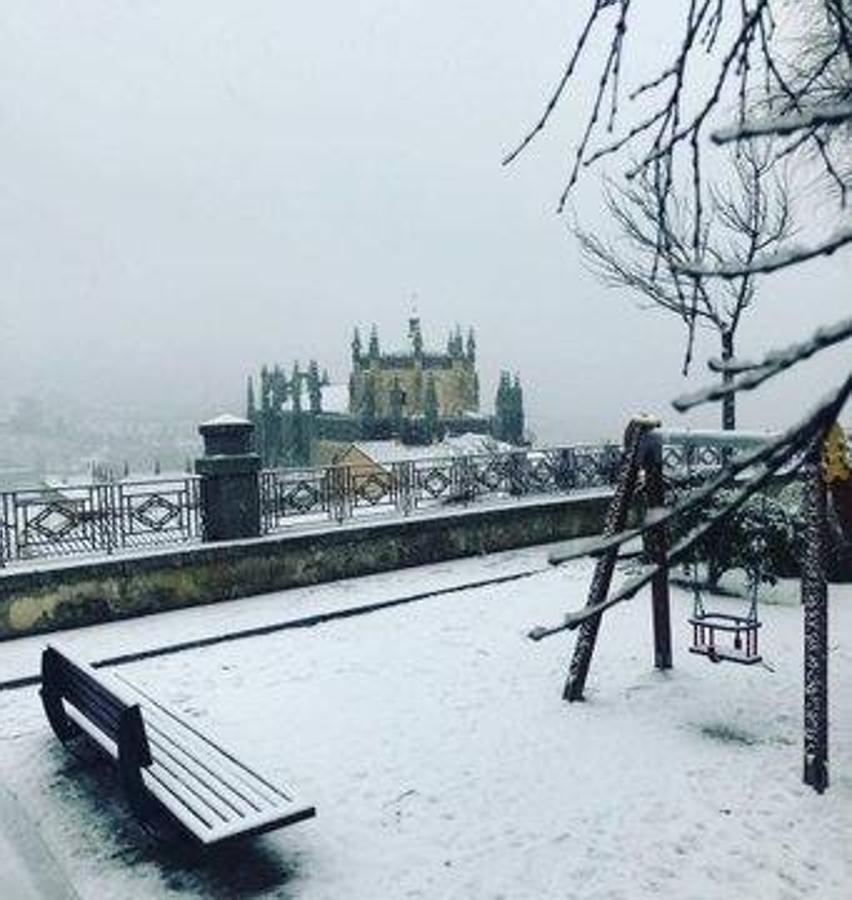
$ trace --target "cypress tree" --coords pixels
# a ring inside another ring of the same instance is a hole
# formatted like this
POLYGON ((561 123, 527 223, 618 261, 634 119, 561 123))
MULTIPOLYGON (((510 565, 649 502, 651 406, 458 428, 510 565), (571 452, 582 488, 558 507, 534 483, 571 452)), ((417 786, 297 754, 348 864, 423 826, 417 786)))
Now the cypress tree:
POLYGON ((264 364, 261 369, 260 378, 260 384, 261 406, 262 411, 266 412, 270 404, 269 388, 270 388, 268 367, 264 364))
POLYGON ((321 404, 322 396, 319 372, 317 362, 312 359, 309 363, 307 380, 309 407, 311 414, 317 414, 321 412, 321 404))
POLYGON ((255 397, 254 393, 253 380, 250 374, 247 379, 246 412, 246 417, 249 421, 254 422, 256 415, 255 397))
POLYGON ((373 436, 375 429, 377 411, 376 394, 376 387, 374 377, 370 374, 365 378, 363 394, 361 399, 360 416, 364 437, 369 438, 373 436))
POLYGON ((438 435, 438 425, 439 417, 438 400, 435 379, 430 373, 427 377, 424 400, 424 414, 426 434, 430 443, 434 441, 438 435))
POLYGON ((350 413, 354 413, 357 411, 356 404, 356 382, 355 373, 351 371, 348 381, 348 405, 350 413))
POLYGON ((522 444, 524 439, 524 431, 525 419, 523 405, 523 393, 519 377, 516 373, 514 379, 514 383, 512 387, 511 412, 511 427, 513 443, 518 444, 522 444))
POLYGON ((402 390, 400 386, 399 379, 395 378, 390 394, 390 415, 393 425, 394 436, 401 437, 403 429, 403 413, 402 390))
POLYGON ((277 414, 286 399, 287 393, 287 379, 285 373, 279 365, 276 364, 270 376, 271 407, 277 414))
POLYGON ((500 440, 507 440, 509 436, 509 421, 510 417, 512 388, 509 372, 501 369, 495 400, 494 437, 500 440))
POLYGON ((298 361, 294 365, 290 382, 290 392, 293 402, 292 407, 294 411, 298 410, 301 411, 302 405, 302 378, 298 361))
POLYGON ((306 416, 302 406, 302 388, 301 377, 291 382, 292 410, 290 417, 290 424, 288 440, 288 451, 286 455, 289 462, 295 465, 305 465, 309 462, 310 450, 310 437, 307 426, 308 417, 306 416))

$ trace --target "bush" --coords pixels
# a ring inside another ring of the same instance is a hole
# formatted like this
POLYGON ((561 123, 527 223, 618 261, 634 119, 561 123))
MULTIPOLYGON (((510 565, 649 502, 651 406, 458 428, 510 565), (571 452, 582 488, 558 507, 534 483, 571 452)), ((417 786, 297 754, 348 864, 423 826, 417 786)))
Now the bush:
MULTIPOLYGON (((793 481, 781 488, 775 496, 761 494, 754 496, 717 526, 695 548, 695 559, 706 566, 707 582, 711 587, 717 585, 722 575, 733 569, 744 569, 749 578, 772 584, 780 577, 798 577, 804 548, 803 487, 799 481, 793 481)), ((828 516, 829 524, 827 566, 828 578, 837 581, 852 581, 852 544, 845 539, 830 502, 828 516)), ((712 498, 707 507, 682 519, 676 530, 676 537, 682 537, 700 523, 717 514, 731 502, 732 491, 723 491, 712 498)))
MULTIPOLYGON (((802 531, 800 504, 784 498, 760 494, 752 497, 708 532, 695 546, 693 561, 703 563, 706 568, 707 582, 712 587, 717 585, 722 575, 733 569, 744 569, 751 580, 773 584, 781 577, 795 576, 799 569, 799 542, 802 531)), ((678 540, 707 520, 715 517, 732 502, 733 492, 729 490, 716 493, 703 508, 681 517, 673 531, 673 539, 678 540)))

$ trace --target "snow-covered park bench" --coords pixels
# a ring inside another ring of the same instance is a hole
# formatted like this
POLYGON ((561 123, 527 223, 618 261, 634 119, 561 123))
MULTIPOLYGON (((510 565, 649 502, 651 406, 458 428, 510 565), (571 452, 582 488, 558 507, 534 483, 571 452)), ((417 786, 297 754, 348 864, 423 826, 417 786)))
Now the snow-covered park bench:
POLYGON ((63 743, 84 735, 117 764, 120 779, 131 808, 145 823, 162 813, 198 843, 208 846, 241 836, 261 833, 314 816, 315 807, 298 802, 293 795, 244 763, 144 691, 123 678, 96 669, 54 646, 47 646, 42 655, 42 703, 53 730, 63 743))

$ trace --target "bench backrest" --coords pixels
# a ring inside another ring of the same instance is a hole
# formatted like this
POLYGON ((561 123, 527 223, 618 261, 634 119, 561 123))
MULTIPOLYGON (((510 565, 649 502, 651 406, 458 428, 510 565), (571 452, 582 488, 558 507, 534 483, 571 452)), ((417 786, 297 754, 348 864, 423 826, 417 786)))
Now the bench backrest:
POLYGON ((94 726, 120 748, 129 748, 140 765, 150 765, 150 751, 138 704, 123 698, 115 687, 109 686, 93 667, 71 657, 67 652, 49 644, 42 653, 42 691, 60 698, 71 705, 94 726))

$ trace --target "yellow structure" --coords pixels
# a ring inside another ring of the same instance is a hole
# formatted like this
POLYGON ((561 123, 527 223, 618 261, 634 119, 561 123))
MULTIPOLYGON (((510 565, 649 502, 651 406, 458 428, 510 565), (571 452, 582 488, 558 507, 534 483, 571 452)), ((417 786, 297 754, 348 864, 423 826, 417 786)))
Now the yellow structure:
POLYGON ((823 445, 823 478, 827 484, 849 481, 852 474, 850 469, 846 439, 842 428, 839 423, 835 423, 830 430, 823 445))

